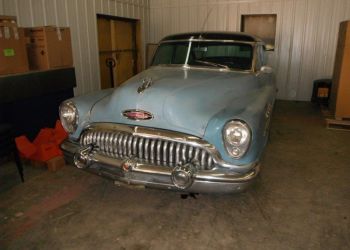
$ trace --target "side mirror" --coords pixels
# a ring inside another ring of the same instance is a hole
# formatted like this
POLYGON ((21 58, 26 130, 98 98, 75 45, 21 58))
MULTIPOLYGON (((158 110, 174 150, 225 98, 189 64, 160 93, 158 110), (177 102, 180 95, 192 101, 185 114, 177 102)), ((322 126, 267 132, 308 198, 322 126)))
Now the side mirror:
POLYGON ((272 67, 268 66, 262 66, 260 70, 262 73, 271 74, 273 71, 272 67))
POLYGON ((274 45, 270 44, 266 44, 265 46, 265 50, 268 51, 274 51, 275 48, 274 45))

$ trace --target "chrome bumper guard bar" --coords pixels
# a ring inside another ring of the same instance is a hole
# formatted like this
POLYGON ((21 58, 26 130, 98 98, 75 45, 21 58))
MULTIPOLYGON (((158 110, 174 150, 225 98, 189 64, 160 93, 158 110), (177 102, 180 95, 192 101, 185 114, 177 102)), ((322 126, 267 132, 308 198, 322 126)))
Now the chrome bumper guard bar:
POLYGON ((252 182, 258 174, 260 169, 259 163, 255 163, 249 172, 244 174, 236 173, 232 173, 232 171, 215 168, 211 170, 196 170, 196 163, 189 163, 173 168, 142 163, 135 159, 130 158, 126 159, 118 159, 99 154, 91 145, 83 147, 78 143, 66 139, 61 145, 66 161, 73 164, 79 168, 83 168, 91 172, 110 178, 119 182, 136 185, 140 185, 149 187, 188 192, 201 193, 227 193, 240 192, 246 189, 252 182))

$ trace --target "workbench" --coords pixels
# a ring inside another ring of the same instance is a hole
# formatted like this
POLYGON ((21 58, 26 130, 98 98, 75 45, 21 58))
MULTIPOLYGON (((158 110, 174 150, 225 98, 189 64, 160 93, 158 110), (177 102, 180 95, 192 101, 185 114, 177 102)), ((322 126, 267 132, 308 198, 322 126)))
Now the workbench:
POLYGON ((11 124, 14 129, 16 137, 23 134, 28 136, 32 140, 42 127, 54 127, 55 121, 59 118, 58 109, 61 102, 74 96, 73 90, 76 85, 76 80, 74 68, 59 69, 42 71, 35 71, 19 74, 0 76, 0 123, 11 124))

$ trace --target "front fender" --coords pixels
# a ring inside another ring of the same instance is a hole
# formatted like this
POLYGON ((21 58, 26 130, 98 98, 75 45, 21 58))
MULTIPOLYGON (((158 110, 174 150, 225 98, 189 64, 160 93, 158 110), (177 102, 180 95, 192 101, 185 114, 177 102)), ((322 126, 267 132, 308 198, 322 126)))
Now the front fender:
POLYGON ((78 116, 79 116, 77 129, 74 133, 69 135, 70 139, 74 140, 78 139, 83 128, 87 126, 90 122, 90 112, 93 106, 99 101, 112 93, 114 89, 112 88, 110 89, 101 90, 96 92, 95 92, 82 96, 80 96, 68 99, 74 103, 78 111, 78 116))
MULTIPOLYGON (((271 108, 269 105, 273 105, 275 97, 275 88, 271 85, 267 85, 247 95, 234 100, 230 105, 230 106, 220 111, 210 120, 206 129, 204 139, 213 144, 218 150, 220 152, 223 159, 228 162, 237 165, 246 165, 250 163, 258 161, 262 153, 267 140, 267 135, 266 131, 270 117, 266 117, 266 109, 271 108), (240 159, 234 159, 226 151, 223 140, 222 131, 226 123, 234 119, 242 120, 248 124, 252 132, 252 141, 246 154, 240 159)), ((247 171, 246 169, 242 169, 242 172, 247 171)))

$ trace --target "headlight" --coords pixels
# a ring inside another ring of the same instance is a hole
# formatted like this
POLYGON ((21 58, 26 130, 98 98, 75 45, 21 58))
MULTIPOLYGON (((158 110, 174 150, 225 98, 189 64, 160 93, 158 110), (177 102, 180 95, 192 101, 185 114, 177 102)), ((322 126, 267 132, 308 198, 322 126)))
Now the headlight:
POLYGON ((234 158, 240 158, 245 154, 249 147, 251 139, 251 131, 249 127, 245 122, 238 120, 232 120, 226 124, 223 130, 223 138, 225 146, 226 149, 230 156, 234 158))
POLYGON ((59 110, 60 118, 63 128, 69 133, 73 133, 77 129, 78 121, 78 112, 76 107, 72 101, 64 101, 60 106, 59 110))

